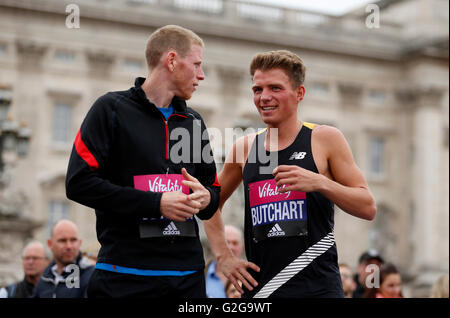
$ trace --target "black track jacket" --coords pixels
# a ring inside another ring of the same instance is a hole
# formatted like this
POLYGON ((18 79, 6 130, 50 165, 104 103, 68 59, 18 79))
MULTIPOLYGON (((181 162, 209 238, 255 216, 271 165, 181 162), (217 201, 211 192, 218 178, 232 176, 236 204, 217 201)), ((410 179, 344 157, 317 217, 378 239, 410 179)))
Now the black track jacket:
POLYGON ((160 201, 162 193, 138 190, 134 186, 134 177, 142 175, 181 174, 182 166, 211 192, 211 203, 196 215, 201 219, 210 219, 218 208, 220 187, 217 181, 216 169, 205 125, 200 115, 186 106, 185 101, 175 96, 172 101, 174 112, 166 121, 155 105, 149 102, 141 86, 145 79, 137 78, 134 86, 126 91, 110 92, 100 97, 92 106, 83 122, 75 140, 68 167, 66 179, 66 193, 68 198, 82 204, 95 209, 97 237, 101 245, 98 262, 136 268, 163 270, 201 270, 204 266, 203 251, 198 235, 198 225, 194 219, 196 237, 172 237, 141 238, 139 232, 139 223, 142 218, 161 218, 160 201), (179 154, 187 155, 189 159, 179 162, 179 154), (180 143, 181 138, 187 138, 188 142, 180 143), (183 128, 180 133, 176 133, 179 127, 183 128))

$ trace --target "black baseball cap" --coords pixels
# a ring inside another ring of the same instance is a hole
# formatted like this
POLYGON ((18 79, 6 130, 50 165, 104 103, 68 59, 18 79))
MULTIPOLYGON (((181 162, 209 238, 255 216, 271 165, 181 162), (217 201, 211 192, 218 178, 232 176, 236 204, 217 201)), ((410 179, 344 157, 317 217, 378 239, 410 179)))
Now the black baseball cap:
POLYGON ((359 259, 359 264, 366 262, 369 260, 374 259, 378 260, 380 263, 384 263, 384 260, 378 252, 379 251, 373 250, 375 249, 370 249, 362 254, 359 259))

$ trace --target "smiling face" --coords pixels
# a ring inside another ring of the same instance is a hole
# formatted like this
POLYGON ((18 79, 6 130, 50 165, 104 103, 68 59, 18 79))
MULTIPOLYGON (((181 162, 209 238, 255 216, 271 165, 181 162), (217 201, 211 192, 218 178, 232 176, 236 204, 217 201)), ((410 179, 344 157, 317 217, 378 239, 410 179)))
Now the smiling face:
POLYGON ((293 85, 285 71, 279 68, 275 68, 266 71, 256 70, 253 77, 253 84, 252 88, 254 96, 253 97, 254 103, 264 123, 271 127, 278 127, 286 118, 297 117, 298 102, 303 98, 305 90, 303 84, 293 89, 293 85))
POLYGON ((197 86, 199 85, 199 81, 204 80, 204 74, 201 66, 202 60, 202 47, 199 45, 193 45, 189 53, 184 57, 177 55, 174 62, 173 75, 173 83, 175 87, 175 95, 185 100, 190 99, 197 86))

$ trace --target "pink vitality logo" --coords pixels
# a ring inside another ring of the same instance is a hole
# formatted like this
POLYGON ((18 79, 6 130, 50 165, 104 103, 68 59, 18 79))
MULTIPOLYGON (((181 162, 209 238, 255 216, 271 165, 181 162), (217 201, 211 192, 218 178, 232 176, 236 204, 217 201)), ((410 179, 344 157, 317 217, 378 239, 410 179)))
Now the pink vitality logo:
POLYGON ((306 220, 306 192, 292 191, 284 193, 279 192, 280 188, 278 188, 274 179, 270 179, 251 183, 249 185, 249 198, 250 210, 253 226, 279 222, 299 220, 306 220))
POLYGON ((181 174, 155 174, 151 175, 144 175, 134 176, 134 185, 136 189, 144 191, 161 192, 161 193, 168 192, 180 191, 186 194, 189 194, 189 188, 181 183, 184 179, 181 174))
POLYGON ((277 187, 275 179, 270 179, 249 184, 249 199, 251 207, 263 204, 288 200, 293 200, 306 199, 306 193, 297 191, 291 191, 284 193, 279 192, 280 188, 277 187))

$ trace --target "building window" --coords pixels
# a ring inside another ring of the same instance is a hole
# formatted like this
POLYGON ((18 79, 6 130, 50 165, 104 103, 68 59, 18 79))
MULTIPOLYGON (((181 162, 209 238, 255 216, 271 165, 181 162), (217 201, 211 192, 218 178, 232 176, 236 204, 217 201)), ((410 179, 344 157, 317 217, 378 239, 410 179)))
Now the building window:
POLYGON ((71 63, 75 61, 75 53, 71 51, 63 50, 56 50, 55 53, 54 58, 59 61, 62 62, 67 63, 71 63))
POLYGON ((311 86, 311 93, 317 96, 326 96, 329 92, 329 88, 327 84, 323 83, 313 83, 311 86))
POLYGON ((72 123, 71 125, 72 120, 73 106, 67 103, 56 103, 54 106, 53 118, 53 122, 52 141, 58 144, 70 144, 73 138, 71 134, 72 132, 72 123))
POLYGON ((375 136, 370 139, 369 151, 370 167, 370 175, 375 178, 383 178, 385 174, 385 141, 383 137, 375 136))
POLYGON ((68 219, 69 217, 69 203, 65 201, 59 200, 51 200, 49 203, 48 207, 48 211, 47 226, 49 237, 51 234, 51 230, 54 224, 58 221, 62 219, 68 219))
POLYGON ((125 59, 123 62, 122 66, 124 70, 132 72, 141 72, 144 70, 143 65, 143 64, 141 61, 132 59, 125 59))
POLYGON ((369 99, 372 103, 381 104, 385 102, 387 97, 385 92, 381 90, 375 90, 375 89, 369 91, 368 96, 369 99))
POLYGON ((0 56, 5 55, 6 55, 6 49, 7 49, 5 44, 1 43, 0 44, 0 56))

